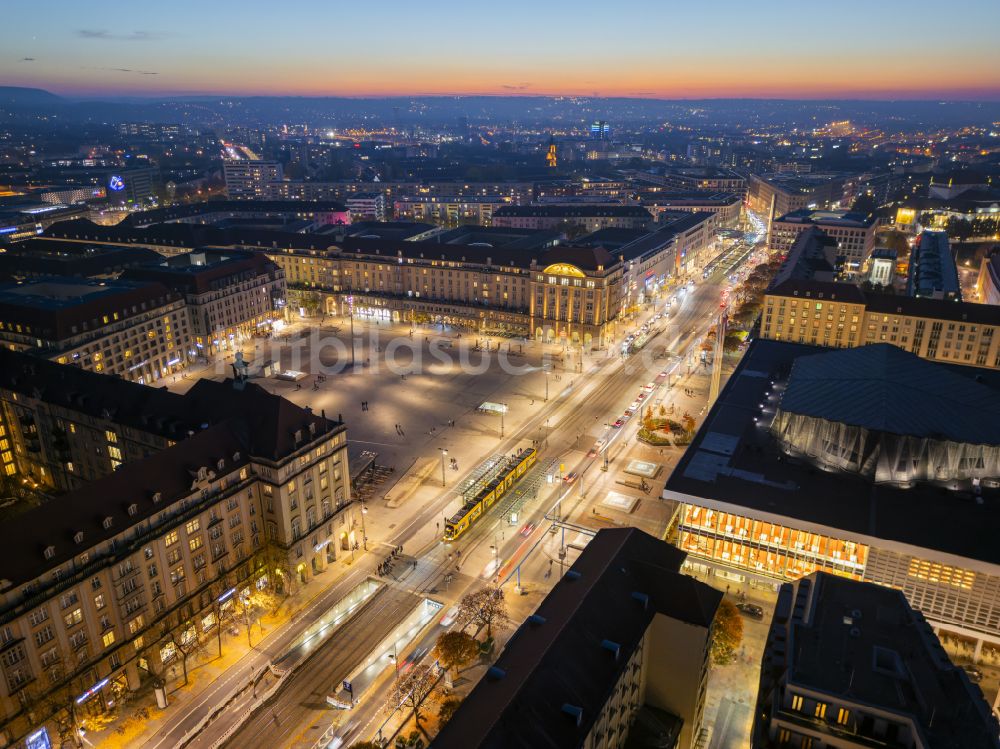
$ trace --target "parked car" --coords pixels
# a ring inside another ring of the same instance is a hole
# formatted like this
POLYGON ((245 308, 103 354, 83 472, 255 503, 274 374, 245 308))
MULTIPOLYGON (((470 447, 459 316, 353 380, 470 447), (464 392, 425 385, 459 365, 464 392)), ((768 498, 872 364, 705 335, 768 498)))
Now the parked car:
POLYGON ((625 419, 623 418, 619 418, 611 425, 615 428, 620 428, 624 425, 625 421, 625 419))
POLYGON ((741 613, 747 616, 758 620, 763 619, 764 611, 762 607, 758 605, 750 603, 741 603, 736 606, 741 613))

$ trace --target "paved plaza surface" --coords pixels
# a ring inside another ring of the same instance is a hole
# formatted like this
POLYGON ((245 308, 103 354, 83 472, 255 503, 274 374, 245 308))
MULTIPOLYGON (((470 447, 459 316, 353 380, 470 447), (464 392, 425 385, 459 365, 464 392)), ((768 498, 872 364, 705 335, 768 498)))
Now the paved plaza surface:
MULTIPOLYGON (((700 344, 717 317, 721 289, 716 280, 699 286, 670 305, 668 296, 649 305, 618 331, 620 339, 648 324, 648 340, 642 350, 623 358, 619 339, 603 350, 583 351, 574 346, 477 335, 449 328, 382 324, 354 319, 354 367, 349 366, 350 321, 345 318, 295 322, 276 339, 262 339, 244 347, 246 360, 271 361, 306 374, 297 382, 255 377, 265 389, 347 423, 353 447, 377 453, 376 462, 394 471, 366 502, 367 549, 342 555, 330 568, 309 583, 283 619, 274 623, 263 642, 228 665, 204 666, 215 677, 193 690, 174 692, 185 716, 168 724, 152 720, 148 732, 128 744, 156 749, 187 744, 193 728, 220 704, 228 707, 196 736, 191 746, 211 746, 227 736, 251 737, 253 726, 263 731, 271 708, 281 723, 281 746, 310 747, 325 733, 342 729, 352 740, 393 733, 405 724, 406 716, 384 712, 385 692, 392 670, 350 711, 337 710, 316 697, 371 654, 379 630, 364 638, 357 628, 382 605, 374 602, 323 642, 321 660, 333 669, 313 674, 313 657, 300 667, 317 678, 300 677, 249 718, 248 728, 233 729, 234 714, 252 704, 249 677, 286 654, 302 631, 364 579, 377 576, 377 565, 397 545, 418 565, 411 576, 383 576, 386 600, 435 599, 447 610, 468 591, 493 581, 504 584, 515 623, 530 614, 598 528, 632 524, 662 538, 675 507, 658 496, 684 446, 653 447, 638 440, 640 413, 617 428, 611 424, 643 393, 642 407, 661 408, 676 419, 688 413, 699 423, 706 409, 711 367, 701 359, 700 344), (515 512, 491 512, 451 545, 441 541, 442 522, 461 502, 459 490, 486 458, 533 446, 539 450, 537 487, 515 512), (478 410, 485 401, 507 406, 503 416, 478 410)), ((199 377, 231 377, 229 362, 213 363, 165 385, 183 391, 199 377)), ((430 624, 412 643, 419 651, 436 632, 430 624)), ((273 716, 265 734, 272 735, 276 725, 273 716)))

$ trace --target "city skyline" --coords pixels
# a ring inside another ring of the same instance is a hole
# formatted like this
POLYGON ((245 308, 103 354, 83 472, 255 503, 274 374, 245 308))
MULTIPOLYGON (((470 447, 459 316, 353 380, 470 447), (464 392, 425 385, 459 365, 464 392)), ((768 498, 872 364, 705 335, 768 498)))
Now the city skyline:
POLYGON ((85 7, 63 2, 49 3, 44 32, 38 30, 37 6, 19 0, 8 4, 2 84, 42 88, 66 96, 286 95, 374 97, 396 95, 626 96, 640 98, 937 99, 1000 100, 1000 55, 990 36, 1000 21, 1000 6, 980 0, 958 0, 945 15, 929 3, 880 5, 849 2, 834 15, 807 13, 786 0, 770 4, 767 16, 728 0, 708 10, 640 2, 621 15, 595 3, 530 5, 517 0, 500 12, 457 3, 438 4, 432 12, 414 14, 409 6, 394 1, 383 4, 377 16, 361 8, 305 4, 301 13, 274 18, 264 6, 232 9, 181 2, 167 9, 145 8, 125 13, 105 2, 85 7), (913 24, 934 18, 933 55, 906 30, 913 24))

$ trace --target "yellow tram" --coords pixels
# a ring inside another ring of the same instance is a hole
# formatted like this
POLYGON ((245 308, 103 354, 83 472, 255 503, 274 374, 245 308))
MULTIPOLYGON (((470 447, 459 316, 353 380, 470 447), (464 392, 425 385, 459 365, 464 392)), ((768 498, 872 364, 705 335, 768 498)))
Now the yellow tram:
POLYGON ((487 509, 508 492, 515 482, 521 478, 535 463, 537 458, 537 451, 532 448, 520 451, 508 460, 506 468, 473 498, 468 500, 458 512, 445 524, 444 541, 452 541, 462 535, 487 509))

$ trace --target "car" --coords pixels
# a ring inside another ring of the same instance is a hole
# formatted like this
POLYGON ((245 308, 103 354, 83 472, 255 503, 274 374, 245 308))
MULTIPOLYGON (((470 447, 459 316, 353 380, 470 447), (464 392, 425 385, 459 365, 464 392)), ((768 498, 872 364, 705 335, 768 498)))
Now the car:
POLYGON ((425 646, 421 646, 412 652, 409 656, 405 658, 399 666, 399 673, 405 673, 423 658, 429 652, 429 648, 425 646))
POLYGON ((596 457, 598 453, 598 448, 595 446, 590 449, 587 454, 587 457, 590 458, 596 457))
POLYGON ((523 527, 519 531, 520 535, 527 537, 532 533, 535 528, 535 524, 528 522, 530 523, 525 523, 523 527))
POLYGON ((643 389, 649 392, 650 392, 655 389, 655 383, 653 382, 647 382, 643 387, 643 389))
POLYGON ((572 484, 577 478, 577 472, 571 472, 567 474, 563 477, 564 483, 568 484, 572 484))
POLYGON ((983 673, 981 669, 971 664, 965 664, 961 666, 962 670, 966 673, 970 681, 974 683, 979 683, 983 678, 983 673))
POLYGON ((758 605, 750 603, 741 603, 736 606, 741 613, 755 619, 763 619, 764 611, 762 607, 758 605))
POLYGON ((645 392, 640 392, 637 396, 636 401, 640 402, 646 399, 647 395, 645 392))
POLYGON ((661 371, 659 375, 661 377, 669 377, 671 373, 670 371, 665 369, 665 370, 661 371))
POLYGON ((624 425, 625 421, 625 419, 620 417, 616 421, 612 423, 612 427, 616 428, 620 428, 624 425))
POLYGON ((440 626, 447 627, 455 622, 459 613, 459 606, 453 606, 445 611, 440 620, 440 626))
POLYGON ((630 411, 634 412, 640 408, 640 402, 641 401, 637 400, 632 402, 629 406, 627 410, 630 411))

